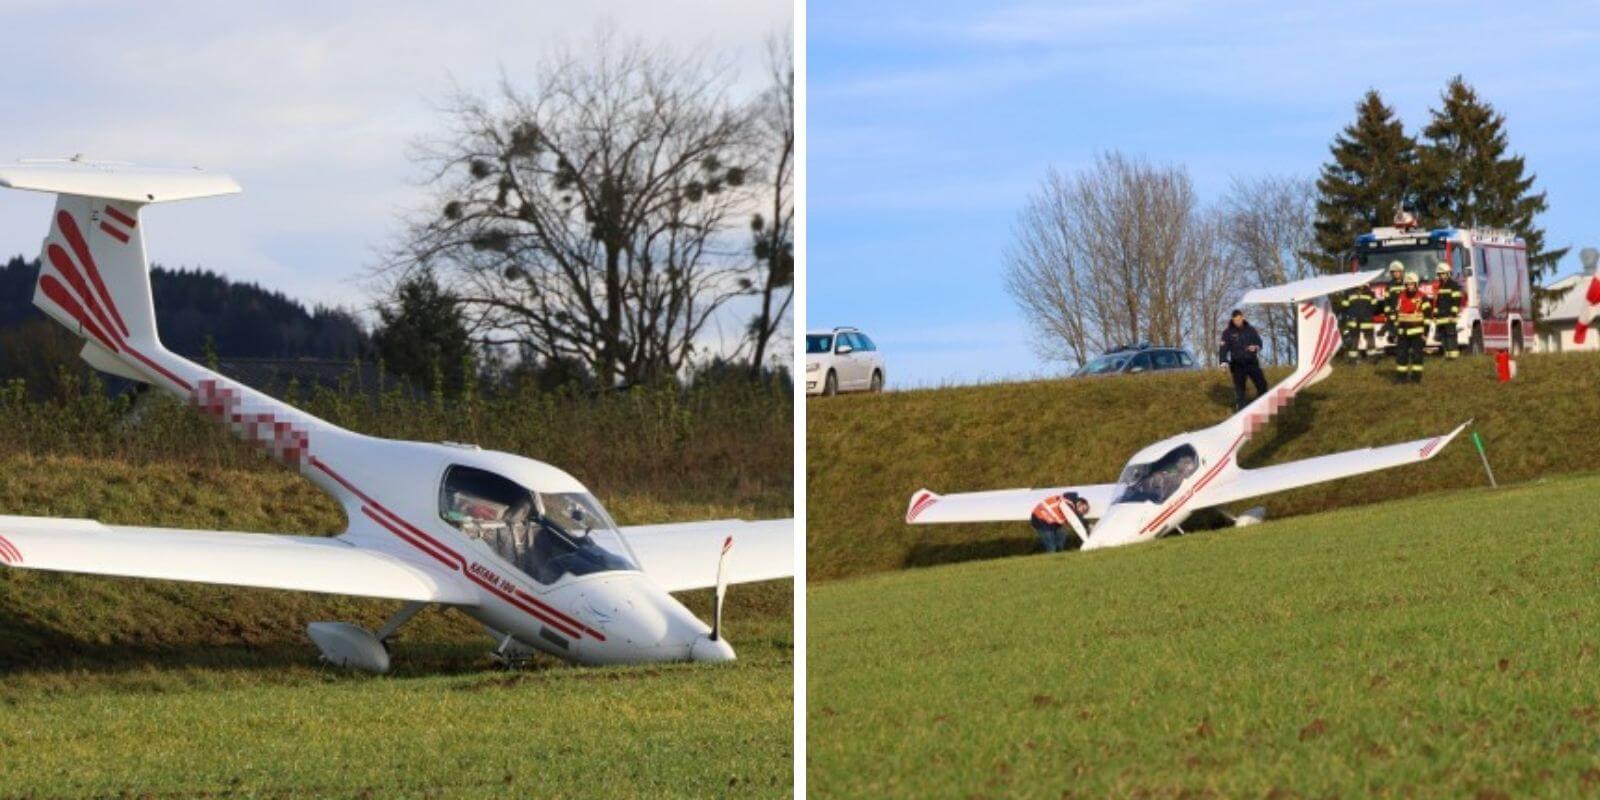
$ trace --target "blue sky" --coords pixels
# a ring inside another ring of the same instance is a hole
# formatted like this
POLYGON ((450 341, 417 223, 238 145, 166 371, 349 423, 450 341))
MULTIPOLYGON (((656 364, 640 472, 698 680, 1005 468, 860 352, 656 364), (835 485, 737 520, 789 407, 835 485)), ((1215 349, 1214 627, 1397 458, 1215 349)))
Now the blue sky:
MULTIPOLYGON (((858 324, 885 349, 893 384, 910 386, 1059 373, 1064 367, 1036 359, 1018 314, 1002 287, 1002 257, 1016 213, 1051 164, 1071 171, 1108 148, 1188 167, 1204 199, 1221 197, 1232 178, 1272 174, 1313 176, 1365 90, 1377 87, 1411 129, 1419 129, 1447 80, 1459 72, 1507 117, 1511 142, 1549 195, 1550 210, 1542 219, 1550 246, 1600 244, 1600 5, 1533 2, 1171 2, 1160 0, 1035 3, 876 2, 871 4, 810 0, 807 19, 808 51, 808 327, 858 324)), ((1575 253, 1557 271, 1577 270, 1575 253)))
MULTIPOLYGON (((728 61, 743 81, 736 95, 764 85, 765 39, 788 34, 793 13, 788 0, 700 0, 662 4, 650 0, 429 2, 117 3, 64 0, 0 0, 0 159, 85 156, 163 166, 197 165, 233 174, 246 190, 237 197, 153 207, 146 214, 151 259, 172 266, 206 266, 236 279, 256 281, 303 301, 362 306, 370 299, 364 276, 397 230, 397 216, 424 203, 418 171, 406 157, 409 144, 443 130, 435 108, 452 89, 491 90, 503 70, 515 82, 559 46, 588 44, 602 25, 611 25, 621 37, 705 52, 728 61)), ((49 196, 0 190, 0 257, 37 254, 51 204, 49 196)))

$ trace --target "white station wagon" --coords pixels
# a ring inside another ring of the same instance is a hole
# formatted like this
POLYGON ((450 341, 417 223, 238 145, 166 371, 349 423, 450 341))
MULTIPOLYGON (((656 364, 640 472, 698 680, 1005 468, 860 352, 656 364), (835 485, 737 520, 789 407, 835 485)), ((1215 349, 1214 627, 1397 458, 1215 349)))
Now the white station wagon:
POLYGON ((808 395, 833 395, 840 392, 861 391, 877 392, 882 390, 886 378, 883 359, 876 346, 867 335, 852 327, 840 327, 827 331, 808 332, 806 338, 806 391, 808 395))

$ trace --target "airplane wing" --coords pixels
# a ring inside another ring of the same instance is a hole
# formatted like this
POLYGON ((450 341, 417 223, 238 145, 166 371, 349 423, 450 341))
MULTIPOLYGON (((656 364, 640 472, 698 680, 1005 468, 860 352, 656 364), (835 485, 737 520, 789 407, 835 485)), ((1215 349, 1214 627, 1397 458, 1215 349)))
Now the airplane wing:
POLYGON ((1215 506, 1267 494, 1428 460, 1435 456, 1468 425, 1470 420, 1445 435, 1380 447, 1348 451, 1261 468, 1236 470, 1212 486, 1206 488, 1192 501, 1195 508, 1215 506))
POLYGON ((1089 519, 1097 519, 1112 500, 1115 484, 1099 484, 1065 487, 1016 489, 940 495, 924 489, 914 494, 907 511, 906 522, 911 524, 1018 521, 1028 521, 1035 506, 1049 496, 1073 491, 1084 497, 1090 504, 1089 519))
POLYGON ((729 583, 757 582, 794 576, 794 524, 792 519, 749 521, 731 519, 713 521, 622 527, 621 533, 639 561, 642 570, 669 592, 715 587, 718 562, 724 540, 731 535, 735 543, 728 561, 729 583))
POLYGON ((373 550, 361 548, 336 538, 115 526, 108 526, 93 520, 11 516, 0 516, 0 563, 7 567, 171 580, 475 606, 478 594, 469 584, 449 573, 373 550))

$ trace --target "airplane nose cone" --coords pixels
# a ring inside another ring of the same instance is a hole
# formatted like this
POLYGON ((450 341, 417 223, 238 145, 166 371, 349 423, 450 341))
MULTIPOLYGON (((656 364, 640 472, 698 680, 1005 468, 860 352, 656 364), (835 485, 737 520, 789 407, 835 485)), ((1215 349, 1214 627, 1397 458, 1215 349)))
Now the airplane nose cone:
POLYGON ((1141 504, 1115 505, 1097 522, 1082 549, 1086 551, 1131 544, 1141 540, 1140 531, 1146 523, 1146 518, 1156 508, 1154 504, 1141 504))
POLYGON ((593 663, 636 663, 673 660, 724 661, 734 658, 732 647, 724 640, 710 641, 710 629, 669 594, 640 575, 617 575, 578 584, 564 591, 572 592, 572 602, 578 614, 605 634, 605 642, 591 642, 584 649, 584 660, 593 663))

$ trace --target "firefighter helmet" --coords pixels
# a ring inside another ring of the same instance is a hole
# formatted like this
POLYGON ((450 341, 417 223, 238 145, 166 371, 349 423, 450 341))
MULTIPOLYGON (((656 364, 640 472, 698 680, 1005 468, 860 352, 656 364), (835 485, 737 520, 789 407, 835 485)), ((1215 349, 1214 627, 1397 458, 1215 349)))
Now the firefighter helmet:
POLYGON ((1388 265, 1388 269, 1391 273, 1396 272, 1403 272, 1405 268, 1404 264, 1399 260, 1394 260, 1388 265))
POLYGON ((1419 284, 1419 276, 1414 272, 1406 272, 1404 279, 1404 283, 1409 286, 1419 284))
POLYGON ((1449 274, 1452 270, 1452 266, 1447 262, 1439 262, 1436 266, 1436 273, 1441 274, 1449 274))

